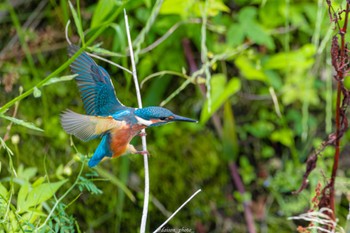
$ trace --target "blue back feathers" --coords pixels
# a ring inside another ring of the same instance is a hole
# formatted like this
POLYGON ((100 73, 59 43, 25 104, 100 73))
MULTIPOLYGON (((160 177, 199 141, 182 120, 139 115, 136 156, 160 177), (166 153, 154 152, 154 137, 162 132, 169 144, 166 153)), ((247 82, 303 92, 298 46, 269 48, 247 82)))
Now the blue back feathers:
MULTIPOLYGON (((77 82, 84 105, 86 111, 88 115, 94 115, 105 116, 110 115, 124 107, 117 98, 115 92, 114 88, 109 75, 105 69, 95 63, 87 54, 83 52, 70 66, 73 73, 77 74, 79 75, 75 78, 77 82)), ((74 45, 70 45, 68 48, 68 52, 70 57, 74 55, 80 48, 74 45)))

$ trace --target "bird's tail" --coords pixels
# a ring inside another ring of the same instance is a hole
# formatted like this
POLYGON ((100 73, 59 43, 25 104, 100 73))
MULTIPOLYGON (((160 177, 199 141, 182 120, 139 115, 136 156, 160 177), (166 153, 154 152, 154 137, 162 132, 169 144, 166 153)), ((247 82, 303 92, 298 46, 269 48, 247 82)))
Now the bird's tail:
POLYGON ((110 134, 107 134, 103 136, 101 141, 93 155, 90 159, 88 163, 89 167, 93 167, 97 165, 104 157, 112 157, 112 152, 109 145, 110 145, 110 134))

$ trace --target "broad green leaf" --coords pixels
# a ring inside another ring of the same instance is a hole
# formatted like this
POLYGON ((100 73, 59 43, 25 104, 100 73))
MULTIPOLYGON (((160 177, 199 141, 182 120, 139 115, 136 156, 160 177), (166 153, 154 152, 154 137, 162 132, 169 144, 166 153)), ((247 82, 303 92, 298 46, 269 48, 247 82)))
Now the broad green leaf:
POLYGON ((35 176, 38 170, 36 167, 32 167, 26 168, 24 169, 23 165, 20 165, 17 172, 18 178, 28 181, 35 176))
POLYGON ((215 113, 230 96, 234 94, 238 91, 240 90, 241 86, 240 80, 237 78, 232 78, 227 84, 226 82, 226 78, 224 74, 216 74, 212 76, 211 81, 211 107, 210 105, 211 112, 208 112, 208 101, 207 99, 202 109, 200 121, 203 124, 215 113))
POLYGON ((305 69, 311 67, 314 63, 314 56, 316 52, 316 49, 314 45, 310 44, 306 44, 301 48, 295 51, 278 53, 270 57, 264 64, 264 69, 305 69))
POLYGON ((28 193, 25 199, 22 204, 21 202, 21 207, 20 212, 23 212, 27 210, 31 207, 34 207, 51 198, 62 185, 68 181, 66 180, 68 179, 53 183, 44 183, 39 185, 35 187, 30 191, 28 193))
POLYGON ((292 130, 287 128, 285 128, 283 129, 277 130, 272 133, 270 137, 272 141, 279 142, 284 145, 288 147, 292 147, 294 144, 294 134, 292 130))
POLYGON ((238 38, 246 36, 247 37, 252 41, 257 44, 263 45, 270 49, 274 49, 275 45, 273 40, 269 33, 265 30, 264 29, 262 24, 258 21, 257 16, 257 9, 253 7, 244 7, 243 9, 239 11, 238 18, 239 24, 242 30, 241 34, 237 34, 238 38))
MULTIPOLYGON (((243 25, 245 26, 249 26, 255 20, 257 13, 257 9, 253 7, 247 6, 249 7, 245 7, 239 11, 238 17, 238 21, 243 25)), ((249 30, 249 28, 245 28, 248 30, 249 30)))
MULTIPOLYGON (((190 0, 186 1, 180 0, 164 0, 164 1, 161 8, 159 13, 162 14, 175 14, 179 15, 183 18, 186 18, 191 16, 200 17, 201 17, 205 8, 205 1, 200 1, 190 0)), ((208 0, 208 6, 206 10, 206 15, 210 17, 216 16, 217 15, 221 12, 230 12, 230 9, 224 4, 222 0, 208 0)))
POLYGON ((8 192, 6 188, 0 183, 0 199, 2 197, 3 198, 7 198, 8 192))
POLYGON ((268 49, 272 49, 271 50, 275 48, 275 46, 274 42, 272 38, 260 25, 256 23, 252 23, 249 27, 249 29, 245 31, 247 35, 251 40, 260 45, 265 45, 268 49))
POLYGON ((23 121, 23 120, 12 117, 6 116, 2 114, 0 114, 0 118, 3 118, 8 120, 14 123, 25 127, 31 129, 36 130, 41 132, 45 131, 37 127, 32 123, 23 121))
MULTIPOLYGON (((92 17, 91 24, 91 28, 93 28, 97 27, 103 23, 112 12, 116 11, 118 6, 117 5, 118 1, 112 0, 99 0, 96 8, 92 17)), ((119 5, 123 4, 121 3, 123 2, 119 1, 120 4, 119 5)))
POLYGON ((267 77, 259 65, 254 65, 250 59, 247 56, 243 55, 235 59, 235 63, 238 68, 240 72, 246 79, 251 80, 257 80, 265 82, 269 79, 267 77))
POLYGON ((256 121, 250 124, 245 124, 247 125, 243 126, 246 130, 248 132, 257 138, 265 138, 271 135, 271 134, 275 127, 274 128, 274 124, 268 121, 264 120, 258 120, 260 121, 256 121))
POLYGON ((46 181, 45 177, 41 177, 37 179, 32 185, 33 188, 42 184, 43 182, 44 184, 45 179, 46 181))
POLYGON ((84 34, 82 26, 82 23, 79 17, 77 12, 74 7, 70 1, 69 2, 68 0, 69 4, 73 17, 75 23, 79 36, 83 43, 84 43, 85 39, 84 41, 84 34))
POLYGON ((17 207, 18 211, 23 211, 21 210, 25 211, 25 204, 26 198, 28 194, 29 190, 29 184, 30 183, 26 182, 20 187, 17 198, 17 207))
POLYGON ((191 12, 192 7, 194 4, 194 0, 182 1, 184 0, 164 0, 160 10, 159 13, 160 14, 175 14, 179 15, 183 18, 187 18, 188 16, 191 12))
MULTIPOLYGON (((226 12, 226 13, 230 12, 230 9, 224 4, 222 0, 208 0, 208 6, 206 10, 206 15, 210 17, 213 17, 217 15, 221 12, 226 12)), ((202 16, 203 12, 203 9, 205 9, 205 1, 201 2, 198 2, 198 0, 194 6, 194 12, 197 17, 202 16)))
POLYGON ((244 33, 244 29, 241 24, 236 24, 232 23, 227 32, 227 43, 229 46, 233 46, 233 47, 241 45, 243 43, 245 35, 244 33))

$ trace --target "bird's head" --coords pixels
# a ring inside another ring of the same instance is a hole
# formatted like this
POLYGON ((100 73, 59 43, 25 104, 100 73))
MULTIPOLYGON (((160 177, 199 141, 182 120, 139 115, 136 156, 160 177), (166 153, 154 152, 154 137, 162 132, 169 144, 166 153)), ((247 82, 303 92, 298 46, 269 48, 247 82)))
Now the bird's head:
POLYGON ((142 124, 148 126, 146 127, 157 126, 162 125, 167 123, 176 121, 195 122, 199 122, 196 120, 180 116, 173 113, 167 109, 160 107, 155 107, 151 106, 153 107, 148 107, 137 109, 135 111, 135 116, 139 124, 142 124))

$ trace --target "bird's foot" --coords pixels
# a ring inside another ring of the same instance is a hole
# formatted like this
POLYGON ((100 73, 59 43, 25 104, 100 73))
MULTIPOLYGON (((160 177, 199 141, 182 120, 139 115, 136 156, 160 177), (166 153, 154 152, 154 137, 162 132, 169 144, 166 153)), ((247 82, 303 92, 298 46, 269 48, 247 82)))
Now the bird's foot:
POLYGON ((138 135, 138 136, 143 137, 143 136, 147 136, 147 133, 145 132, 140 132, 138 135))
POLYGON ((137 151, 136 154, 146 155, 150 155, 151 154, 147 151, 143 150, 141 151, 137 151))

